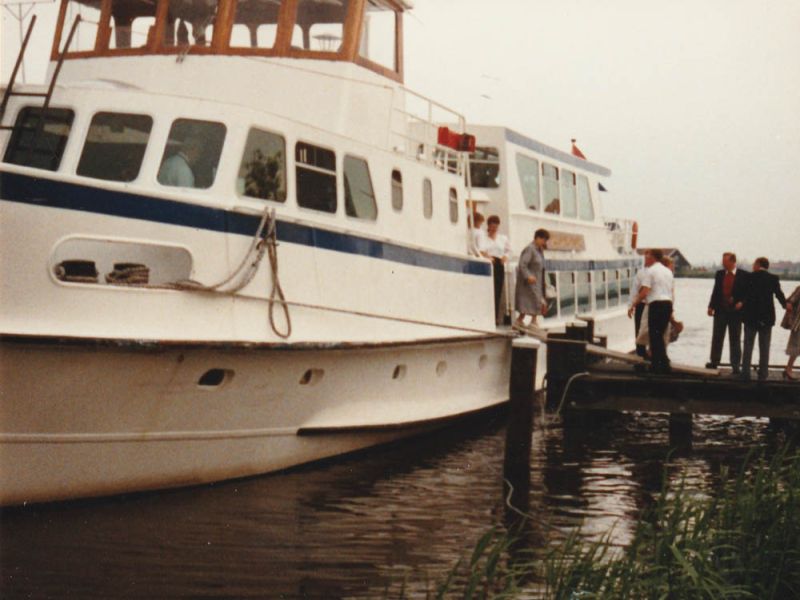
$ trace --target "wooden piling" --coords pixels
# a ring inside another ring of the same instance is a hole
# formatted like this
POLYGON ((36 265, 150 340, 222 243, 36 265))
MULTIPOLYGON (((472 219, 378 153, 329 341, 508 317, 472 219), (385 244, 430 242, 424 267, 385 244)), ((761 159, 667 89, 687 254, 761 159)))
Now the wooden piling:
POLYGON ((540 342, 534 338, 523 337, 515 339, 512 343, 511 369, 509 387, 509 417, 506 438, 504 465, 504 498, 509 497, 512 508, 507 507, 506 512, 507 518, 516 523, 521 516, 519 513, 527 513, 529 505, 530 483, 530 466, 533 425, 533 407, 535 395, 536 368, 540 342))

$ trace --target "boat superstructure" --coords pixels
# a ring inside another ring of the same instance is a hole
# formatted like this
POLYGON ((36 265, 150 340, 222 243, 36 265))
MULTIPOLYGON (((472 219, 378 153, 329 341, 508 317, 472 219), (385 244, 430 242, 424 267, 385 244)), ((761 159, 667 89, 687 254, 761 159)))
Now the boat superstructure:
MULTIPOLYGON (((402 20, 407 2, 388 0, 62 0, 48 85, 9 85, 2 102, 0 184, 0 370, 0 504, 17 504, 184 485, 268 472, 425 431, 448 420, 496 406, 507 400, 510 331, 495 328, 490 262, 468 252, 471 141, 463 116, 403 87, 402 20), (440 143, 443 131, 457 143, 440 143)), ((513 237, 530 237, 529 224, 507 200, 513 237)), ((580 228, 599 232, 598 216, 580 228)), ((569 312, 562 301, 553 322, 569 312)))

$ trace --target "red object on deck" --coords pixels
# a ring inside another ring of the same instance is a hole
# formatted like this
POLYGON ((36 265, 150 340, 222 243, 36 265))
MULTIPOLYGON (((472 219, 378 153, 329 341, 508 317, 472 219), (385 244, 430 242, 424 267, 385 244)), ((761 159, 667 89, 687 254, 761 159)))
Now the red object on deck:
POLYGON ((475 136, 468 134, 460 134, 451 130, 447 127, 439 127, 437 144, 448 147, 458 151, 469 152, 475 152, 476 140, 475 136))

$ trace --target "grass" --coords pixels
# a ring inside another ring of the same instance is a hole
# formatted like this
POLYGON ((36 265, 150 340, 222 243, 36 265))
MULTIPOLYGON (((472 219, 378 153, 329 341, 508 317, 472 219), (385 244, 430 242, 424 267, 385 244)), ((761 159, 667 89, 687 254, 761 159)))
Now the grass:
POLYGON ((703 599, 800 599, 800 452, 784 449, 768 460, 761 454, 751 454, 735 476, 723 470, 721 485, 713 495, 696 493, 681 482, 672 485, 666 477, 655 504, 645 512, 636 526, 631 543, 623 549, 611 543, 610 534, 594 544, 586 542, 577 530, 542 557, 534 558, 533 550, 520 548, 523 538, 500 529, 492 529, 478 541, 469 559, 460 561, 428 597, 473 599, 526 597, 550 600, 703 599))

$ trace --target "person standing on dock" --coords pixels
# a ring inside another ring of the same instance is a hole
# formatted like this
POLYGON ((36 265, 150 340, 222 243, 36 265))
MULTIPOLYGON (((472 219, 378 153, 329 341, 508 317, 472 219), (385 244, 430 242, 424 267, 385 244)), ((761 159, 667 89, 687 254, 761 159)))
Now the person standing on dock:
POLYGON ((708 315, 713 318, 713 327, 710 360, 706 367, 712 369, 716 369, 720 362, 726 333, 728 334, 730 351, 730 361, 733 373, 738 375, 741 364, 741 344, 742 316, 741 311, 736 309, 734 298, 742 295, 749 272, 737 268, 737 256, 731 252, 725 252, 722 258, 722 264, 723 268, 716 272, 714 287, 708 305, 708 315))
POLYGON ((670 362, 666 350, 665 335, 673 310, 674 288, 674 276, 671 270, 662 264, 663 256, 662 250, 657 248, 648 249, 645 255, 645 263, 646 269, 639 294, 634 303, 634 308, 646 301, 648 314, 647 321, 652 359, 652 371, 661 374, 667 374, 671 372, 670 362))
POLYGON ((784 379, 791 380, 798 380, 792 374, 794 364, 798 356, 800 356, 800 286, 798 286, 786 301, 786 313, 781 324, 782 327, 790 331, 786 352, 789 358, 786 366, 783 372, 784 379))
POLYGON ((768 376, 770 346, 771 342, 771 331, 776 321, 776 316, 773 297, 777 298, 781 305, 786 309, 786 299, 781 289, 778 276, 772 274, 768 272, 770 264, 768 259, 764 257, 758 257, 753 265, 753 271, 747 279, 747 284, 739 297, 735 297, 737 309, 742 311, 745 335, 742 371, 741 375, 744 380, 749 380, 752 357, 756 335, 758 335, 759 347, 759 362, 758 377, 759 381, 765 381, 768 376))
POLYGON ((545 294, 545 261, 544 254, 550 235, 546 229, 539 229, 535 232, 533 241, 522 251, 518 263, 515 291, 515 308, 519 313, 515 323, 515 327, 524 327, 524 319, 526 315, 531 315, 532 319, 530 325, 536 326, 538 314, 546 315, 547 305, 545 294))

